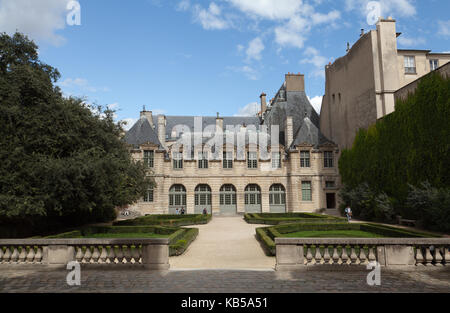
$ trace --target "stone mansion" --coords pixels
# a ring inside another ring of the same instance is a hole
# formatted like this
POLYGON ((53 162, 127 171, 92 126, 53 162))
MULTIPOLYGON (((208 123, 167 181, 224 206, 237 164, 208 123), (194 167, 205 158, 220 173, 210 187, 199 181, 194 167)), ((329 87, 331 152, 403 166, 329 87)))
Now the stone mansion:
POLYGON ((231 215, 249 212, 315 212, 321 209, 335 209, 337 205, 337 193, 340 183, 337 166, 338 146, 323 135, 319 129, 320 119, 310 103, 305 92, 304 75, 289 73, 275 97, 267 105, 265 93, 261 95, 261 113, 253 117, 206 117, 152 115, 151 111, 144 110, 136 123, 124 136, 134 160, 141 161, 148 167, 148 175, 153 176, 156 184, 139 202, 132 205, 129 209, 143 215, 150 214, 173 214, 178 209, 184 208, 188 214, 201 213, 205 208, 214 215, 231 215))

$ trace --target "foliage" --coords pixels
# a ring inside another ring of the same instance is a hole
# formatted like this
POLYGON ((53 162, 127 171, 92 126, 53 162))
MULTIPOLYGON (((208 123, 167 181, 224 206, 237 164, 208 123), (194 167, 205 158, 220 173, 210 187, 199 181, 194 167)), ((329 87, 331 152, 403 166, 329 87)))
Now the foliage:
POLYGON ((292 223, 335 223, 339 222, 346 223, 348 219, 331 216, 311 213, 247 213, 243 216, 245 221, 250 224, 259 224, 274 225, 292 223))
MULTIPOLYGON (((391 215, 391 205, 396 214, 412 218, 415 214, 407 200, 411 185, 418 186, 427 181, 435 188, 447 188, 450 184, 450 123, 450 78, 442 76, 438 73, 432 73, 421 80, 414 94, 410 94, 406 100, 397 101, 395 112, 385 117, 366 130, 362 129, 358 133, 351 149, 343 151, 339 163, 339 167, 343 182, 347 187, 342 201, 347 202, 356 199, 361 206, 352 208, 357 215, 371 219, 375 219, 384 216, 388 222, 391 215), (352 191, 364 192, 362 196, 355 196, 352 191)), ((435 220, 445 220, 445 212, 438 208, 432 213, 429 209, 423 212, 422 218, 428 220, 432 214, 435 220)), ((450 202, 444 196, 442 207, 450 208, 450 202)), ((425 223, 431 227, 436 228, 436 223, 425 223)))
POLYGON ((118 226, 149 225, 174 226, 187 226, 192 225, 207 224, 211 219, 213 215, 207 215, 199 214, 195 215, 193 214, 191 215, 150 215, 143 217, 135 218, 137 219, 118 221, 114 222, 114 225, 118 226))
POLYGON ((38 60, 37 46, 25 36, 18 33, 11 37, 3 33, 0 37, 0 126, 0 211, 0 226, 3 231, 0 236, 23 236, 86 223, 114 220, 115 216, 115 208, 127 205, 139 199, 152 183, 145 175, 144 166, 133 162, 121 137, 123 130, 113 119, 114 112, 100 107, 95 109, 80 99, 64 97, 56 83, 60 75, 56 69, 38 60))
POLYGON ((343 213, 346 206, 350 205, 354 217, 358 217, 365 220, 385 221, 390 222, 394 221, 395 217, 393 206, 393 200, 391 199, 383 192, 377 194, 371 189, 367 183, 363 183, 355 188, 351 189, 347 186, 343 186, 340 192, 340 196, 343 202, 340 208, 343 213))
POLYGON ((410 185, 410 191, 407 200, 407 206, 409 207, 416 218, 422 221, 423 225, 428 228, 444 232, 450 232, 450 188, 433 188, 429 182, 424 182, 420 188, 410 185))

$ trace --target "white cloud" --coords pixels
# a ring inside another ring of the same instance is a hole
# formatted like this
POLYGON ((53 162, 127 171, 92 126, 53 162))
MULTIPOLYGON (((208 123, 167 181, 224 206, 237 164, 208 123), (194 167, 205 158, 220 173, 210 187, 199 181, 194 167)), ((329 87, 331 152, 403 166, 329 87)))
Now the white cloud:
POLYGON ((107 92, 111 90, 107 87, 94 87, 89 85, 88 80, 87 80, 83 78, 77 78, 73 79, 71 78, 67 78, 61 82, 58 83, 59 86, 64 88, 64 89, 73 91, 74 90, 96 93, 97 92, 107 92))
POLYGON ((438 34, 442 35, 446 37, 449 37, 450 35, 450 20, 446 21, 438 21, 439 29, 438 34))
POLYGON ((421 37, 417 38, 412 38, 404 36, 402 36, 398 38, 398 41, 399 45, 407 47, 411 47, 425 44, 426 43, 426 39, 421 37))
MULTIPOLYGON (((416 15, 417 11, 414 5, 412 0, 378 0, 381 10, 381 16, 385 18, 391 15, 395 16, 410 17, 416 15)), ((359 10, 364 17, 368 14, 367 9, 367 4, 374 0, 346 0, 346 9, 350 11, 351 10, 359 10)))
POLYGON ((318 50, 312 47, 308 47, 305 51, 304 55, 305 53, 306 58, 303 59, 299 62, 302 64, 312 64, 315 68, 313 72, 312 71, 312 76, 319 77, 325 77, 324 67, 328 62, 329 61, 326 57, 322 56, 318 50))
POLYGON ((37 1, 33 0, 0 0, 0 30, 9 34, 19 31, 27 35, 34 40, 48 42, 54 45, 60 45, 65 42, 65 38, 57 33, 57 31, 64 29, 66 25, 66 16, 68 12, 66 7, 69 0, 41 0, 37 1))
POLYGON ((248 60, 253 60, 251 59, 257 60, 261 60, 262 57, 261 54, 265 47, 261 39, 262 38, 257 37, 250 42, 248 47, 246 51, 247 59, 248 60))
POLYGON ((126 118, 121 121, 126 123, 123 127, 126 131, 130 130, 133 126, 138 120, 137 118, 126 118))
POLYGON ((183 0, 181 1, 177 4, 176 9, 179 11, 186 11, 190 9, 191 5, 189 0, 183 0))
POLYGON ((220 30, 229 28, 231 26, 230 22, 223 18, 221 15, 222 12, 220 7, 216 4, 213 1, 206 10, 199 5, 196 5, 194 9, 194 17, 197 22, 201 24, 204 29, 209 30, 213 30, 215 29, 220 30))
POLYGON ((284 1, 276 0, 226 0, 241 11, 253 17, 257 17, 272 20, 282 20, 289 19, 295 16, 304 6, 302 0, 282 0, 284 1))
POLYGON ((243 107, 239 109, 238 113, 233 116, 237 116, 242 117, 249 116, 256 116, 260 111, 260 107, 258 103, 256 102, 252 102, 243 107))
POLYGON ((310 98, 308 97, 309 100, 312 105, 318 114, 320 114, 321 110, 322 102, 323 97, 321 96, 315 96, 317 97, 310 98))
POLYGON ((252 67, 248 65, 243 65, 245 66, 238 66, 240 67, 232 66, 226 68, 229 70, 231 70, 235 72, 242 73, 250 80, 259 80, 260 78, 260 74, 257 70, 252 67))

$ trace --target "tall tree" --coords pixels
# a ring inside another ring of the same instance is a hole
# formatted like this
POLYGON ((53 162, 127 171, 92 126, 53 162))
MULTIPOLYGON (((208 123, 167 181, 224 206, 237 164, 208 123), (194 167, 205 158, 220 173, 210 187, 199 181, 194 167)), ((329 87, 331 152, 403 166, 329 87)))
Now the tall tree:
POLYGON ((121 137, 123 130, 120 124, 114 122, 112 110, 99 108, 95 110, 80 99, 64 97, 56 83, 60 76, 58 70, 40 61, 38 57, 37 46, 25 36, 19 33, 12 36, 2 33, 0 38, 0 228, 14 230, 13 235, 27 235, 30 231, 43 232, 58 227, 68 227, 93 222, 111 220, 115 218, 115 208, 135 202, 153 183, 146 175, 142 164, 133 162, 121 137))

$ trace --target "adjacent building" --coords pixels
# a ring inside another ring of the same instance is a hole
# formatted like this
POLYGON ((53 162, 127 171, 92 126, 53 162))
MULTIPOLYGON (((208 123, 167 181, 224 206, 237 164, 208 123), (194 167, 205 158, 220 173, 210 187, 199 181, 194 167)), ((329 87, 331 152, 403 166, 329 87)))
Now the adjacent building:
POLYGON ((139 202, 129 208, 141 214, 172 214, 183 208, 190 214, 201 213, 204 209, 213 214, 231 215, 249 212, 313 212, 323 209, 335 209, 337 205, 337 193, 340 183, 337 166, 338 146, 320 132, 320 119, 306 96, 304 75, 289 73, 273 100, 267 103, 265 94, 260 95, 261 113, 253 117, 209 117, 153 115, 150 111, 142 110, 140 119, 126 134, 124 139, 128 145, 133 158, 144 163, 148 168, 148 175, 154 177, 156 184, 139 202))
POLYGON ((379 20, 375 29, 366 33, 362 30, 360 38, 352 47, 348 49, 347 54, 326 67, 326 83, 320 118, 320 129, 325 136, 334 142, 342 149, 351 147, 357 132, 361 128, 367 128, 379 119, 395 110, 395 93, 400 89, 428 73, 441 67, 450 62, 450 53, 433 53, 429 50, 403 50, 397 48, 397 38, 402 35, 396 31, 396 21, 391 18, 379 20))

